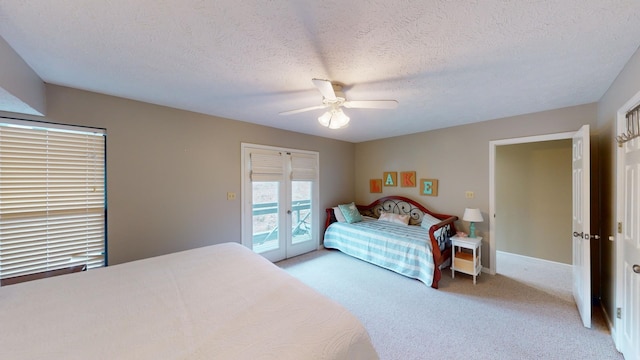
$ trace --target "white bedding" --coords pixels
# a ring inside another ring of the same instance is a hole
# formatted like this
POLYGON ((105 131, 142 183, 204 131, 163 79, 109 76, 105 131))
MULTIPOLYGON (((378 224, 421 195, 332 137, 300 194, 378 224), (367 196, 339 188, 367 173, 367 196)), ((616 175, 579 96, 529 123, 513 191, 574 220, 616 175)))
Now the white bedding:
POLYGON ((318 359, 378 359, 377 355, 362 324, 342 306, 323 296, 256 254, 237 243, 225 243, 132 262, 89 271, 7 286, 0 288, 0 359, 318 359))

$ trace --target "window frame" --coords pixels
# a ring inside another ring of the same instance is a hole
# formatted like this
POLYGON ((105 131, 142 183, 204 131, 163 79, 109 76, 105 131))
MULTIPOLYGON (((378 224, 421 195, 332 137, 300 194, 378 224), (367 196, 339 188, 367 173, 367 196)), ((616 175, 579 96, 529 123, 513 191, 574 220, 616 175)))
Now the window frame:
POLYGON ((53 271, 84 265, 88 268, 108 266, 107 205, 106 129, 13 118, 0 116, 0 177, 0 186, 11 183, 12 177, 22 178, 30 180, 13 180, 14 187, 27 187, 33 177, 37 190, 27 189, 15 190, 2 188, 1 195, 8 196, 4 202, 0 201, 0 231, 5 229, 6 254, 2 251, 3 234, 0 232, 0 280, 49 271, 53 271), (24 237, 24 251, 12 246, 11 234, 4 225, 15 226, 16 232, 27 226, 15 222, 31 223, 35 225, 23 231, 29 235, 24 237), (57 260, 50 263, 48 251, 38 250, 43 247, 49 248, 56 238, 48 231, 57 228, 61 231, 57 260), (36 160, 24 160, 27 154, 33 155, 36 160), (63 185, 56 188, 53 178, 63 185), (46 235, 31 236, 44 230, 46 235), (8 150, 15 143, 17 151, 8 150), (62 221, 58 222, 51 221, 56 217, 62 221), (20 207, 25 203, 26 212, 20 207), (77 251, 83 244, 85 249, 77 251), (13 205, 12 212, 6 212, 13 205), (18 154, 13 158, 9 153, 18 154), (13 168, 8 159, 13 160, 13 168), (79 220, 69 220, 74 217, 79 220))

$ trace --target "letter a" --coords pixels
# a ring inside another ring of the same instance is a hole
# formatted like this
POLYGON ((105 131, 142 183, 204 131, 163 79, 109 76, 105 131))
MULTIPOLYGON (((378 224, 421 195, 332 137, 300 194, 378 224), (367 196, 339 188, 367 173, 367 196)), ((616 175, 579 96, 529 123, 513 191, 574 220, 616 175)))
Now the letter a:
POLYGON ((386 177, 385 185, 394 185, 393 179, 391 175, 392 174, 387 174, 387 179, 386 177))

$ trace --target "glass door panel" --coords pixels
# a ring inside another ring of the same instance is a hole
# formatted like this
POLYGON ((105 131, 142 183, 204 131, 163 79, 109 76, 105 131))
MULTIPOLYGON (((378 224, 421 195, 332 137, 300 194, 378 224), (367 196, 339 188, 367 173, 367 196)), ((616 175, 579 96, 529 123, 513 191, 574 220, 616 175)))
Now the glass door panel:
POLYGON ((280 249, 279 228, 279 196, 278 192, 279 186, 279 182, 252 182, 252 240, 253 250, 258 253, 280 249))
POLYGON ((292 244, 296 244, 307 241, 313 240, 312 223, 312 181, 292 181, 291 192, 292 190, 291 196, 292 202, 291 206, 292 210, 292 244))

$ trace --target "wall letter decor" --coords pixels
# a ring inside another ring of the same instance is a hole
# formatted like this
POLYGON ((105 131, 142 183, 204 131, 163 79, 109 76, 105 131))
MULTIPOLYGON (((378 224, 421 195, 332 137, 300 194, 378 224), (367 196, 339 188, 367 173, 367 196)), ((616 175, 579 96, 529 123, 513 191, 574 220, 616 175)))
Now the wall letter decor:
POLYGON ((433 196, 437 196, 438 192, 438 180, 436 179, 421 179, 420 182, 420 194, 422 195, 433 196))
POLYGON ((382 179, 370 179, 370 193, 382 193, 382 179))
POLYGON ((414 171, 409 171, 405 172, 400 172, 401 186, 404 187, 415 187, 416 185, 416 172, 414 171))
POLYGON ((384 186, 397 186, 397 172, 384 172, 383 175, 383 180, 384 186))

